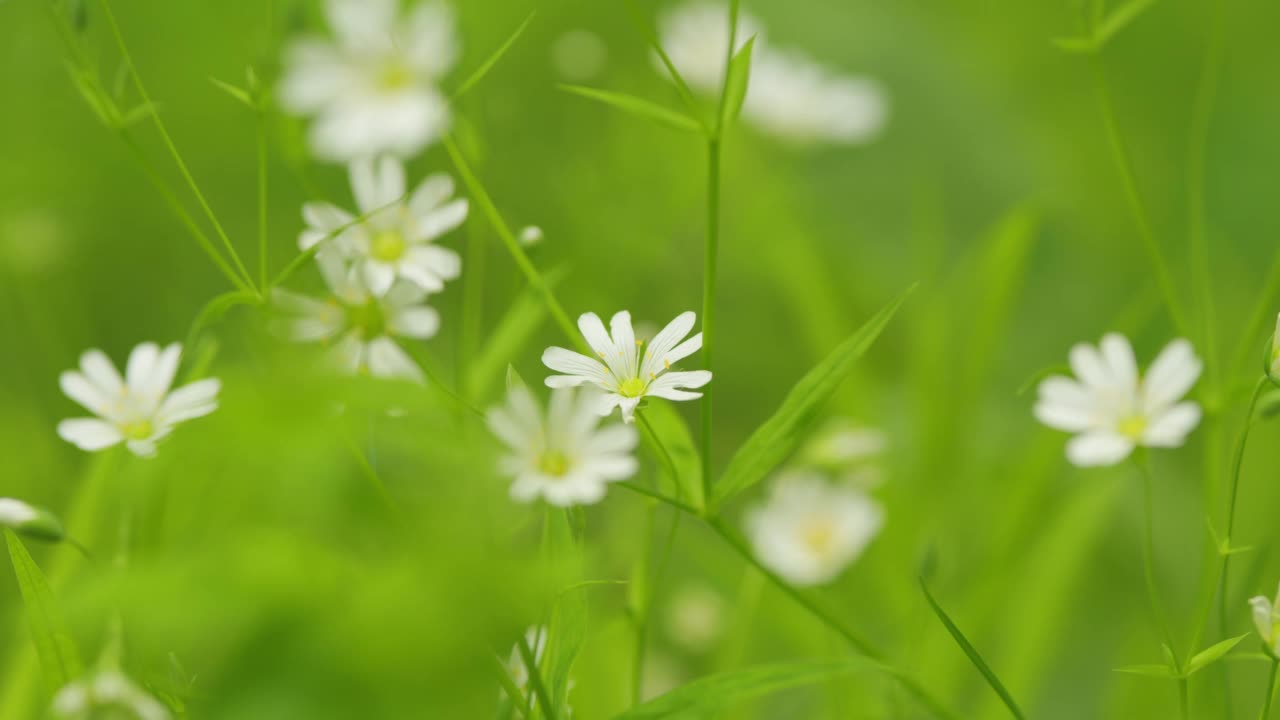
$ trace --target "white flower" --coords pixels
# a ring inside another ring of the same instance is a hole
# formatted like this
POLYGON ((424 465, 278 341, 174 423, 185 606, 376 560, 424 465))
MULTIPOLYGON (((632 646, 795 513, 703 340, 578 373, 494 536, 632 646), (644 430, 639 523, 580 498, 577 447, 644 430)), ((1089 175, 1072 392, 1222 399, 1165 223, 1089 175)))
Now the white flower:
POLYGON ((181 345, 174 343, 162 349, 152 343, 142 343, 131 352, 123 379, 104 352, 89 349, 80 359, 80 371, 65 371, 60 377, 61 388, 65 394, 98 417, 63 420, 56 429, 62 438, 87 451, 98 451, 124 442, 133 454, 145 457, 155 454, 157 442, 169 435, 177 424, 209 414, 216 409, 220 382, 216 379, 204 379, 170 391, 181 358, 181 345))
POLYGON ((667 630, 672 639, 686 649, 695 652, 703 652, 711 648, 723 631, 725 616, 725 599, 717 592, 706 585, 691 585, 680 589, 673 596, 668 607, 667 630))
POLYGON ((12 529, 17 529, 39 517, 39 512, 27 503, 11 498, 0 498, 0 526, 12 529))
POLYGON ((1262 596, 1251 598, 1249 602, 1252 609, 1252 616, 1259 636, 1272 654, 1280 656, 1280 591, 1274 602, 1267 598, 1262 596))
POLYGON ((578 325, 589 346, 599 356, 599 360, 559 347, 547 348, 541 359, 548 368, 564 374, 546 378, 547 387, 558 388, 592 384, 606 391, 598 411, 605 416, 617 405, 625 422, 633 422, 635 409, 643 398, 652 396, 677 401, 700 398, 701 393, 687 391, 702 387, 712 380, 710 371, 673 371, 671 366, 701 349, 702 333, 685 340, 697 320, 694 312, 686 312, 678 316, 653 338, 646 349, 643 341, 635 338, 629 311, 616 313, 611 320, 611 333, 606 331, 600 318, 595 313, 587 313, 579 317, 578 325))
POLYGON ((316 117, 308 135, 313 149, 324 160, 343 162, 388 152, 406 158, 416 155, 446 132, 451 122, 448 101, 438 88, 439 79, 453 67, 459 55, 453 12, 441 1, 418 3, 403 20, 398 18, 398 0, 327 0, 324 8, 337 41, 315 36, 296 41, 287 46, 279 95, 283 107, 292 114, 316 117))
POLYGON ((520 232, 518 237, 520 242, 523 246, 530 247, 541 243, 544 238, 544 232, 540 227, 531 225, 523 228, 520 232))
MULTIPOLYGON (((527 692, 530 679, 530 673, 518 646, 512 648, 512 652, 506 664, 508 674, 517 688, 523 692, 527 692)), ((548 630, 545 626, 529 627, 525 634, 525 641, 533 656, 535 664, 540 664, 546 647, 548 630)), ((522 701, 522 697, 513 700, 522 701)))
POLYGON ((1041 422, 1053 428, 1078 434, 1067 446, 1067 457, 1073 464, 1083 467, 1116 464, 1128 457, 1136 446, 1171 448, 1181 446, 1187 436, 1199 423, 1201 412, 1196 402, 1178 402, 1192 387, 1201 373, 1202 365, 1188 340, 1175 340, 1162 351, 1144 376, 1140 376, 1131 345, 1122 335, 1112 333, 1105 336, 1098 348, 1082 343, 1072 348, 1069 357, 1071 367, 1078 379, 1056 376, 1045 379, 1039 386, 1039 399, 1034 412, 1041 422))
POLYGON ((62 720, 90 720, 94 718, 107 717, 135 720, 169 720, 171 714, 163 705, 117 670, 103 670, 84 680, 74 682, 64 687, 54 696, 51 715, 62 720))
POLYGON ((541 497, 551 504, 561 506, 595 503, 604 497, 608 483, 627 479, 636 473, 639 464, 631 454, 638 440, 635 430, 624 425, 600 426, 599 399, 595 390, 558 389, 552 392, 548 411, 544 413, 528 388, 520 381, 510 383, 505 406, 490 409, 486 417, 491 431, 508 446, 510 452, 500 460, 500 471, 515 478, 509 492, 513 499, 526 503, 541 497))
MULTIPOLYGON (((866 142, 876 137, 887 121, 888 101, 881 87, 871 79, 837 74, 800 52, 775 48, 765 43, 761 23, 744 12, 739 15, 735 54, 754 35, 752 66, 742 116, 761 130, 789 141, 802 143, 823 142, 850 144, 866 142)), ((662 46, 682 76, 694 90, 711 96, 722 92, 729 39, 729 18, 726 4, 697 1, 672 9, 661 19, 662 46)))
POLYGON ((353 162, 350 167, 351 184, 358 208, 364 219, 357 224, 355 216, 329 203, 309 203, 303 207, 303 216, 309 227, 298 237, 301 249, 308 250, 337 232, 326 248, 353 260, 366 287, 376 295, 387 293, 399 277, 428 292, 440 292, 446 281, 457 278, 461 271, 461 258, 453 250, 436 245, 433 241, 462 224, 468 215, 469 204, 465 199, 450 200, 455 189, 451 176, 438 174, 426 177, 406 200, 406 181, 404 166, 394 158, 384 157, 377 161, 365 159, 353 162))
POLYGON ((824 584, 834 579, 856 559, 881 529, 884 521, 882 508, 864 493, 850 488, 830 484, 819 474, 806 471, 794 471, 779 478, 766 505, 754 509, 747 515, 746 525, 756 555, 763 565, 797 587, 824 584))
POLYGON ((397 342, 396 338, 423 340, 433 337, 439 329, 440 321, 437 311, 424 303, 427 293, 413 284, 398 281, 383 297, 374 296, 363 286, 355 272, 332 253, 320 252, 316 259, 325 280, 333 294, 331 298, 321 300, 277 289, 273 291, 272 298, 284 313, 283 334, 293 341, 333 343, 329 351, 330 357, 336 368, 349 374, 368 374, 375 377, 405 379, 420 383, 425 380, 422 370, 397 342))

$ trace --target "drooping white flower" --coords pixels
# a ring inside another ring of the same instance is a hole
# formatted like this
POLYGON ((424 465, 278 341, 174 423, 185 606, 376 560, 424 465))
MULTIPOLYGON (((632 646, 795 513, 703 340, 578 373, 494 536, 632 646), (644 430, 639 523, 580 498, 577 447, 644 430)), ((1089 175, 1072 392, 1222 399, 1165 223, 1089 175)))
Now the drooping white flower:
POLYGON ((162 349, 154 343, 142 343, 131 352, 123 379, 104 352, 92 349, 81 355, 79 371, 66 371, 60 377, 61 388, 66 395, 98 417, 69 419, 59 423, 57 431, 62 438, 87 451, 98 451, 124 442, 135 455, 146 457, 155 454, 157 443, 170 434, 175 426, 185 421, 207 415, 216 409, 220 381, 212 378, 198 381, 171 391, 181 355, 181 345, 174 343, 162 349))
POLYGON ((316 257, 321 272, 332 293, 330 298, 322 300, 278 289, 273 291, 272 298, 283 314, 282 334, 294 341, 331 343, 328 355, 336 369, 349 374, 367 374, 375 377, 425 382, 423 371, 399 344, 397 338, 427 340, 438 332, 440 321, 438 311, 424 303, 428 293, 408 282, 397 281, 385 295, 375 296, 366 289, 356 272, 333 253, 321 252, 316 257))
POLYGON ((426 292, 440 292, 446 281, 457 278, 461 271, 461 259, 457 253, 433 242, 463 223, 468 215, 469 204, 466 199, 452 199, 455 184, 450 176, 443 174, 430 175, 406 198, 406 180, 404 166, 393 157, 385 156, 378 160, 357 160, 350 165, 351 185, 362 220, 356 224, 357 217, 329 203, 308 203, 302 210, 308 226, 299 237, 300 249, 307 250, 333 236, 325 249, 335 251, 353 262, 365 286, 376 295, 386 294, 398 278, 413 283, 426 292))
POLYGON ((449 103, 438 87, 439 80, 454 66, 460 53, 453 13, 447 4, 434 0, 417 4, 401 19, 398 0, 325 0, 326 15, 335 36, 334 40, 314 36, 294 41, 286 47, 283 76, 279 90, 281 105, 292 114, 315 117, 309 132, 310 145, 320 158, 338 163, 385 153, 411 158, 443 135, 450 125, 449 103))
POLYGON ((65 536, 65 531, 60 520, 49 511, 35 507, 23 501, 12 498, 0 498, 0 528, 7 528, 27 536, 50 541, 61 541, 65 536))
POLYGON ((1262 596, 1258 596, 1250 599, 1249 603, 1251 607, 1253 620, 1260 638, 1273 655, 1280 656, 1280 590, 1274 601, 1262 596))
POLYGON ((38 518, 39 514, 37 510, 27 503, 13 498, 0 498, 0 527, 15 529, 38 518))
POLYGON ((883 526, 884 514, 879 504, 861 491, 829 483, 818 473, 807 471, 792 471, 779 477, 766 504, 751 511, 746 518, 747 530, 757 558, 767 567, 792 584, 798 586, 820 585, 832 581, 857 559, 883 526))
MULTIPOLYGON (((800 52, 776 47, 765 41, 763 28, 758 20, 744 12, 739 15, 735 53, 755 35, 749 83, 742 110, 743 118, 765 132, 795 143, 827 142, 845 144, 863 143, 875 138, 887 122, 888 104, 885 92, 876 82, 864 77, 841 75, 800 52)), ((695 91, 712 96, 722 92, 729 40, 729 18, 726 4, 696 0, 671 9, 661 20, 662 46, 682 76, 695 91)), ((660 62, 659 69, 666 74, 660 62)))
POLYGON ((1076 379, 1059 376, 1049 377, 1039 385, 1039 399, 1034 412, 1041 422, 1055 429, 1078 434, 1067 445, 1067 457, 1073 464, 1083 467, 1117 464, 1128 457, 1137 446, 1170 448, 1181 446, 1187 436, 1199 423, 1202 411, 1195 402, 1179 402, 1195 383, 1201 373, 1202 365, 1188 340, 1175 340, 1162 351, 1144 376, 1140 375, 1131 345, 1125 337, 1112 333, 1104 337, 1098 348, 1082 343, 1072 348, 1068 357, 1076 379))
POLYGON ((608 483, 627 479, 636 473, 639 464, 631 454, 639 440, 634 429, 623 425, 601 426, 598 392, 591 388, 580 391, 569 389, 553 390, 546 414, 526 385, 518 381, 510 383, 505 405, 491 409, 486 416, 491 431, 508 446, 509 453, 500 459, 500 470, 515 479, 509 491, 512 498, 522 502, 530 502, 540 497, 552 505, 566 506, 596 503, 605 496, 608 483))
POLYGON ((58 691, 52 702, 51 714, 60 720, 90 720, 106 717, 134 720, 169 720, 171 714, 167 708, 121 672, 114 669, 104 669, 84 679, 73 682, 58 691))
POLYGON ((612 316, 609 332, 595 313, 587 313, 579 317, 578 325, 586 341, 600 359, 596 359, 559 347, 550 347, 543 353, 542 360, 549 369, 565 374, 547 377, 546 384, 553 388, 573 387, 585 384, 593 385, 605 391, 599 410, 605 416, 618 406, 625 423, 633 422, 635 409, 644 397, 657 397, 675 401, 698 399, 702 394, 688 390, 700 388, 712 380, 710 371, 674 371, 673 365, 702 348, 702 333, 685 340, 695 323, 696 313, 686 312, 678 316, 648 343, 636 339, 629 312, 623 311, 612 316))

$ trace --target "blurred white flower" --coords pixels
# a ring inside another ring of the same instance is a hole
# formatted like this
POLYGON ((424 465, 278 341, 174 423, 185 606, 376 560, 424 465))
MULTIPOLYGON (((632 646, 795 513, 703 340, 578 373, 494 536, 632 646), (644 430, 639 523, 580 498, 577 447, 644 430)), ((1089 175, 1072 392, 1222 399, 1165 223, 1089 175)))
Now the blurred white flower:
POLYGON ((600 426, 599 399, 595 390, 558 389, 552 392, 548 410, 545 414, 529 389, 519 380, 510 383, 505 405, 489 410, 486 417, 490 430, 508 446, 509 453, 500 458, 499 468, 503 473, 515 478, 509 493, 514 500, 529 502, 541 497, 552 505, 563 506, 595 503, 605 496, 608 483, 627 479, 636 473, 639 464, 631 454, 639 440, 634 429, 623 425, 600 426))
POLYGON ((564 33, 556 40, 552 47, 553 64, 560 75, 567 79, 577 82, 588 80, 598 75, 605 65, 608 53, 606 45, 599 35, 587 30, 572 30, 564 33))
POLYGON ((1187 436, 1199 423, 1201 412, 1196 402, 1179 402, 1195 383, 1203 367, 1189 341, 1178 339, 1169 344, 1154 361, 1145 376, 1140 376, 1132 348, 1126 337, 1113 333, 1103 338, 1098 348, 1082 343, 1070 349, 1069 361, 1077 379, 1055 376, 1046 379, 1039 386, 1039 399, 1034 411, 1037 418, 1048 427, 1077 434, 1066 447, 1067 458, 1080 467, 1117 464, 1128 457, 1136 446, 1171 448, 1181 446, 1187 436))
POLYGON ((65 536, 65 531, 60 520, 50 512, 33 506, 23 501, 11 498, 0 498, 0 528, 8 528, 26 536, 52 541, 62 540, 65 536))
MULTIPOLYGON (((517 688, 527 694, 530 680, 530 673, 518 646, 513 648, 506 664, 508 674, 517 688)), ((532 653, 535 664, 540 664, 546 647, 548 630, 545 626, 529 627, 525 634, 525 641, 532 653)), ((516 701, 523 701, 524 697, 512 699, 516 701)))
POLYGON ((519 234, 519 240, 522 245, 528 247, 541 243, 544 238, 544 232, 540 227, 531 225, 523 228, 519 234))
MULTIPOLYGON (((742 111, 745 119, 763 131, 789 141, 803 143, 824 142, 850 144, 873 140, 885 126, 888 114, 888 99, 879 84, 867 78, 840 75, 798 51, 775 48, 765 42, 763 26, 745 11, 739 15, 735 53, 755 35, 749 84, 742 111)), ((729 21, 727 5, 696 0, 669 10, 661 20, 661 40, 664 49, 691 88, 708 95, 718 95, 722 90, 729 39, 729 21)), ((658 62, 659 70, 665 75, 667 70, 658 62)))
POLYGON ((667 613, 667 630, 673 641, 693 652, 702 652, 712 647, 722 633, 725 610, 725 599, 711 587, 702 584, 687 586, 679 590, 672 596, 667 613))
POLYGON ((367 290, 356 271, 347 265, 335 253, 322 251, 316 257, 321 273, 333 295, 323 300, 278 289, 273 291, 272 298, 284 315, 280 333, 292 341, 332 343, 328 353, 336 369, 349 374, 367 374, 374 377, 425 382, 421 367, 396 343, 396 338, 426 340, 437 334, 440 324, 439 313, 423 301, 429 294, 417 286, 403 281, 396 282, 385 295, 376 296, 367 290))
POLYGON ((27 503, 11 498, 0 498, 0 526, 15 529, 38 518, 39 514, 37 510, 27 503))
POLYGON ((152 343, 142 343, 130 353, 124 379, 104 353, 96 349, 87 351, 80 359, 80 371, 65 371, 60 377, 60 385, 65 394, 98 417, 63 420, 57 427, 58 435, 85 451, 98 451, 124 442, 135 455, 147 457, 155 454, 157 442, 168 436, 177 424, 209 414, 216 409, 220 382, 216 379, 204 379, 170 391, 181 357, 181 345, 176 343, 162 349, 152 343))
POLYGON ((780 476, 766 504, 750 511, 746 518, 746 525, 756 556, 764 565, 795 586, 806 586, 824 584, 836 578, 858 557, 880 530, 884 522, 883 511, 875 501, 860 491, 827 483, 821 475, 806 471, 794 471, 780 476))
POLYGON ((1260 638, 1273 656, 1280 656, 1280 591, 1274 602, 1266 597, 1258 596, 1250 599, 1249 603, 1252 609, 1252 615, 1254 623, 1260 638))
POLYGON ((352 260, 366 287, 377 296, 387 293, 399 277, 428 292, 439 292, 447 281, 457 278, 461 271, 461 259, 457 253, 434 243, 436 239, 461 225, 467 217, 469 205, 466 199, 450 200, 455 189, 451 176, 443 174, 430 175, 406 198, 405 168, 397 159, 385 156, 377 161, 367 159, 354 161, 350 167, 351 182, 358 209, 364 219, 357 224, 355 216, 329 203, 309 203, 303 207, 303 216, 308 226, 299 237, 299 246, 306 251, 336 232, 326 248, 352 260))
POLYGON ((325 11, 335 39, 312 36, 297 40, 287 45, 279 94, 282 106, 292 114, 315 117, 309 135, 312 148, 320 158, 340 163, 388 152, 403 157, 413 157, 447 131, 451 120, 448 102, 437 83, 457 62, 459 47, 453 13, 449 6, 437 0, 419 3, 400 19, 398 0, 325 0, 325 11))
POLYGON ((76 681, 60 689, 54 697, 51 710, 52 716, 61 720, 91 720, 108 717, 123 720, 169 720, 171 715, 167 708, 118 670, 108 669, 98 672, 83 680, 76 681))
POLYGON ((1280 379, 1280 317, 1278 315, 1276 331, 1273 337, 1270 364, 1270 374, 1273 379, 1280 379))
POLYGON ((701 349, 702 333, 685 340, 697 320, 694 312, 686 312, 678 316, 653 338, 646 349, 644 341, 635 338, 629 311, 615 313, 611 321, 612 336, 595 313, 587 313, 579 317, 578 325, 589 346, 599 355, 600 361, 560 347, 549 347, 541 359, 549 369, 565 374, 549 376, 545 381, 548 387, 561 388, 590 384, 605 390, 598 411, 607 416, 617 405, 625 422, 633 423, 635 409, 644 397, 656 397, 677 401, 700 398, 701 393, 687 391, 702 387, 712 380, 710 371, 673 371, 671 366, 701 349))

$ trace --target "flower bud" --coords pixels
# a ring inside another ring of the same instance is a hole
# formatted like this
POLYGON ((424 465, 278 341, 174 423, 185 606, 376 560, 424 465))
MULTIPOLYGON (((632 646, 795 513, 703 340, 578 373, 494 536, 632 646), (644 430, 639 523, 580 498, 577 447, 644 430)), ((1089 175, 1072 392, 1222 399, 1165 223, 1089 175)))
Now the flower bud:
POLYGON ((1280 656, 1280 591, 1275 602, 1263 596, 1254 597, 1249 601, 1256 630, 1263 643, 1265 651, 1273 657, 1280 656))
POLYGON ((1269 361, 1267 371, 1269 376, 1274 383, 1280 384, 1280 316, 1278 316, 1276 331, 1272 339, 1271 345, 1268 352, 1268 357, 1269 361))
POLYGON ((7 528, 27 537, 54 542, 61 541, 65 536, 64 528, 58 518, 48 511, 34 507, 22 501, 10 498, 0 498, 0 527, 7 528))

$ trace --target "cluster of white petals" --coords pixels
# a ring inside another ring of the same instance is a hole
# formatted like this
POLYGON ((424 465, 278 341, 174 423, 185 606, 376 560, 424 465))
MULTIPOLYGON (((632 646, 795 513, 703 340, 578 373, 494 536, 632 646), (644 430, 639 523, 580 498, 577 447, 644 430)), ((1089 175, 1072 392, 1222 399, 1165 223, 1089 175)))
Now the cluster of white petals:
POLYGON ((1105 336, 1098 347, 1082 343, 1071 348, 1069 359, 1075 378, 1051 376, 1039 384, 1039 399, 1034 411, 1039 421, 1053 428, 1077 434, 1067 445, 1067 458, 1078 467, 1112 465, 1124 461, 1138 446, 1168 448, 1179 447, 1201 419, 1201 409, 1195 402, 1181 401, 1200 376, 1202 364, 1187 340, 1175 340, 1160 353, 1145 375, 1140 374, 1132 347, 1126 337, 1113 333, 1105 336))
POLYGON ((118 670, 108 669, 98 672, 84 680, 74 682, 60 689, 53 699, 51 715, 59 720, 94 720, 98 718, 119 718, 123 720, 169 720, 171 714, 167 708, 118 670))
POLYGON ((439 88, 440 79, 455 66, 460 50, 451 7, 437 0, 422 1, 401 18, 398 0, 326 0, 324 7, 334 38, 313 36, 293 41, 286 49, 279 95, 282 106, 295 115, 315 117, 308 134, 313 151, 322 159, 341 163, 385 153, 413 157, 447 132, 451 119, 448 101, 439 88))
POLYGON ((1280 590, 1274 601, 1263 596, 1252 597, 1249 601, 1252 612, 1252 616, 1256 629, 1261 640, 1274 656, 1280 656, 1280 590))
POLYGON ((134 455, 153 456, 158 442, 168 436, 179 423, 212 413, 216 409, 220 382, 212 378, 197 381, 171 391, 182 353, 181 344, 172 344, 162 349, 154 343, 143 343, 131 351, 123 378, 104 352, 90 349, 81 356, 79 371, 65 371, 60 378, 61 387, 65 394, 97 417, 63 420, 57 427, 58 435, 85 451, 98 451, 124 442, 134 455))
MULTIPOLYGON (((792 142, 854 144, 869 142, 879 135, 888 120, 888 100, 881 86, 869 78, 838 74, 799 51, 772 47, 759 20, 744 12, 739 15, 735 53, 754 35, 750 80, 742 111, 743 117, 761 130, 792 142)), ((695 0, 668 11, 661 20, 661 40, 664 49, 683 78, 697 91, 714 95, 722 90, 730 35, 726 4, 695 0)))

